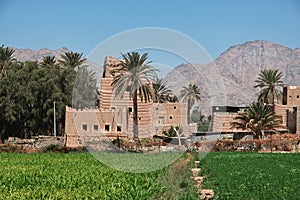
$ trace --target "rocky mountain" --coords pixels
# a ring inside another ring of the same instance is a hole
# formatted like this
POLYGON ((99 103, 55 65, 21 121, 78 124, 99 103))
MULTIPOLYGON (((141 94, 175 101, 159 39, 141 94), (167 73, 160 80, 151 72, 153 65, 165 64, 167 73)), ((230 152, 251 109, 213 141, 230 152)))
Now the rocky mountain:
POLYGON ((169 73, 166 78, 173 90, 178 94, 183 85, 186 85, 191 82, 194 83, 200 87, 202 94, 202 102, 198 103, 200 108, 207 113, 209 113, 212 105, 220 105, 244 106, 256 100, 257 98, 256 94, 260 89, 254 88, 255 80, 262 69, 278 69, 284 73, 283 81, 288 85, 300 85, 300 48, 294 49, 270 42, 258 40, 259 41, 252 41, 237 45, 231 47, 219 56, 216 60, 211 63, 202 65, 198 64, 182 64, 169 73))
MULTIPOLYGON (((218 105, 244 106, 256 100, 256 94, 259 90, 254 88, 255 80, 262 69, 278 69, 284 73, 283 81, 288 85, 300 85, 300 48, 293 49, 271 42, 258 40, 236 45, 231 47, 223 53, 215 60, 211 63, 207 64, 183 64, 178 66, 167 75, 166 79, 174 92, 178 95, 181 88, 191 82, 199 86, 202 94, 202 100, 198 105, 206 114, 210 114, 211 106, 218 105)), ((14 57, 21 61, 30 60, 36 60, 41 61, 43 56, 52 55, 59 59, 61 54, 70 51, 66 48, 61 48, 57 50, 42 49, 38 50, 24 49, 15 49, 14 57)), ((102 67, 88 60, 86 63, 95 72, 100 82, 102 67)))
POLYGON ((57 60, 59 57, 60 59, 60 55, 71 51, 64 47, 56 50, 52 50, 45 48, 38 50, 27 49, 23 49, 13 48, 15 51, 14 56, 17 60, 24 61, 22 62, 29 60, 35 60, 42 61, 43 57, 46 56, 55 56, 57 60))

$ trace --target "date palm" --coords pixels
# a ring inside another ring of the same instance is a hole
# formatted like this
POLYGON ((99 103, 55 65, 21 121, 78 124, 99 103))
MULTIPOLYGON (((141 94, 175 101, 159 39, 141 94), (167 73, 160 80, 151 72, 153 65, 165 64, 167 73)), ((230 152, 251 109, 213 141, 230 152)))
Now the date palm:
POLYGON ((40 66, 45 67, 54 67, 56 63, 56 61, 55 56, 44 56, 42 62, 40 62, 40 66))
POLYGON ((57 61, 63 66, 66 67, 70 67, 74 69, 77 68, 85 62, 87 60, 84 58, 82 58, 82 53, 80 54, 76 52, 71 52, 73 51, 69 52, 68 52, 64 54, 61 54, 61 59, 57 61))
POLYGON ((118 96, 122 98, 125 92, 128 91, 130 97, 133 101, 133 135, 134 139, 137 143, 137 151, 139 147, 138 123, 138 96, 143 101, 148 102, 152 97, 152 82, 154 82, 157 76, 156 73, 157 70, 152 66, 150 65, 151 61, 147 61, 148 57, 148 53, 141 55, 137 52, 130 52, 122 55, 123 59, 120 65, 116 66, 111 72, 113 76, 113 81, 111 85, 114 86, 114 93, 118 96))
POLYGON ((188 123, 190 123, 190 112, 192 107, 195 103, 195 101, 201 101, 201 96, 200 89, 194 84, 190 83, 188 86, 184 86, 180 91, 180 99, 181 99, 185 102, 187 102, 187 113, 188 123))
POLYGON ((244 112, 238 113, 233 122, 231 122, 231 128, 236 128, 244 130, 248 130, 253 132, 254 138, 258 139, 262 139, 263 135, 264 135, 264 131, 268 130, 271 131, 275 131, 279 128, 286 128, 281 122, 281 118, 275 114, 275 113, 272 106, 264 104, 265 103, 259 102, 254 102, 247 107, 244 112))
POLYGON ((281 100, 282 95, 279 89, 281 86, 281 89, 284 85, 283 81, 281 79, 283 75, 282 74, 278 69, 264 69, 266 70, 262 70, 258 77, 255 81, 258 84, 253 87, 257 88, 257 87, 261 89, 258 95, 258 101, 260 101, 267 104, 274 104, 276 99, 278 103, 278 101, 281 100))
POLYGON ((94 108, 98 105, 96 105, 98 97, 97 90, 97 81, 95 73, 86 66, 83 66, 79 68, 77 75, 77 77, 75 81, 73 89, 72 102, 72 107, 76 109, 93 108, 94 108))
POLYGON ((171 94, 167 96, 167 100, 168 102, 172 102, 175 103, 179 101, 177 96, 175 94, 171 94))
POLYGON ((172 95, 173 94, 172 91, 168 85, 167 87, 167 82, 160 78, 161 79, 156 79, 154 83, 153 81, 153 92, 154 102, 157 103, 163 103, 167 101, 168 101, 168 97, 172 95))
POLYGON ((0 79, 4 76, 5 72, 5 68, 9 67, 10 63, 16 60, 13 56, 13 55, 15 51, 14 49, 8 47, 4 47, 4 45, 3 44, 0 48, 0 79))

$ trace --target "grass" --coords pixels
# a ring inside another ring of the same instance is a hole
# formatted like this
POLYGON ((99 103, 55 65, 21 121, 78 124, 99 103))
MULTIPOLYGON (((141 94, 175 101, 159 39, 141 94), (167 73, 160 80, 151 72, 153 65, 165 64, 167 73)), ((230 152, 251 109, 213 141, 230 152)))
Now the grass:
POLYGON ((151 154, 137 153, 119 153, 113 152, 115 153, 109 152, 95 152, 91 154, 99 160, 104 164, 120 171, 130 172, 135 173, 142 173, 154 171, 159 170, 163 168, 168 166, 173 163, 182 156, 183 152, 173 152, 155 153, 151 154))
POLYGON ((213 189, 216 194, 216 199, 245 199, 249 200, 254 199, 299 199, 300 193, 300 154, 282 154, 278 153, 270 154, 257 153, 217 152, 212 152, 202 159, 200 165, 202 169, 201 174, 207 176, 207 179, 203 182, 205 188, 213 189))
MULTIPOLYGON (((159 170, 145 173, 130 173, 115 170, 102 164, 89 153, 70 153, 66 154, 56 153, 26 154, 8 153, 0 153, 0 199, 96 199, 160 199, 161 196, 170 196, 167 189, 172 188, 177 192, 169 199, 192 199, 192 195, 197 195, 191 192, 191 188, 188 186, 194 187, 189 183, 182 184, 188 179, 189 174, 184 174, 180 175, 181 179, 175 185, 178 170, 183 166, 179 163, 187 162, 186 154, 169 167, 166 167, 159 170), (170 177, 173 181, 171 183, 167 181, 170 177)), ((123 160, 120 160, 118 165, 122 165, 123 160)))

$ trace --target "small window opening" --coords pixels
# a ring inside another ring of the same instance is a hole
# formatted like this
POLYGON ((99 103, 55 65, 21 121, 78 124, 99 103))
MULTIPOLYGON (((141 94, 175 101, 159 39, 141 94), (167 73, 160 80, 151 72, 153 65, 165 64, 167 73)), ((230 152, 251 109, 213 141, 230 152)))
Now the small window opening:
POLYGON ((110 125, 105 125, 105 131, 109 131, 110 129, 110 125))
POLYGON ((174 106, 174 109, 176 109, 176 106, 174 106))
POLYGON ((128 110, 129 113, 133 112, 132 111, 132 107, 129 107, 128 110))
POLYGON ((98 125, 95 124, 93 127, 94 127, 94 131, 98 131, 98 125))
POLYGON ((117 125, 117 132, 121 132, 122 130, 121 125, 117 125))
POLYGON ((169 116, 169 119, 173 119, 173 116, 169 116))
POLYGON ((297 98, 299 98, 299 95, 297 95, 297 98))
POLYGON ((87 131, 87 124, 83 124, 82 127, 83 130, 87 131))

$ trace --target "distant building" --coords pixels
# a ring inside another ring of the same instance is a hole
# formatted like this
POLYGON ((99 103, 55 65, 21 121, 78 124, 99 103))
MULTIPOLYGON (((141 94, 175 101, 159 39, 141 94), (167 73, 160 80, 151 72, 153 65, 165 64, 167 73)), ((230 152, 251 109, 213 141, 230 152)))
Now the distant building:
POLYGON ((283 88, 283 100, 281 105, 277 104, 275 104, 275 113, 278 115, 282 116, 282 118, 283 124, 287 126, 289 132, 291 133, 295 133, 300 134, 300 86, 288 86, 283 88))
MULTIPOLYGON (((232 129, 230 124, 233 120, 233 118, 238 114, 236 113, 243 112, 245 108, 245 107, 225 106, 213 106, 212 109, 212 132, 231 133, 235 131, 236 130, 232 129)), ((242 131, 243 133, 243 129, 238 131, 242 131)))
MULTIPOLYGON (((283 97, 282 104, 274 104, 274 110, 276 114, 282 117, 282 124, 286 126, 288 130, 278 130, 281 131, 286 131, 290 133, 295 133, 300 134, 300 86, 288 86, 283 88, 283 97)), ((234 121, 234 117, 237 116, 238 112, 242 112, 246 107, 221 106, 212 106, 212 132, 229 133, 245 133, 250 132, 246 130, 242 130, 231 128, 230 123, 234 121)))
MULTIPOLYGON (((92 109, 78 110, 68 107, 66 109, 66 117, 65 132, 66 146, 71 147, 81 146, 84 141, 95 140, 102 137, 110 138, 125 137, 133 137, 133 103, 129 97, 129 93, 125 92, 123 98, 116 98, 114 94, 114 89, 112 85, 113 79, 113 75, 109 72, 120 62, 117 58, 111 57, 105 57, 104 70, 101 80, 100 95, 100 104, 98 109, 92 109)), ((173 103, 169 102, 165 103, 155 103, 152 101, 146 103, 139 101, 138 104, 138 116, 139 138, 149 138, 156 134, 161 134, 163 130, 167 130, 172 126, 180 125, 183 130, 183 134, 188 135, 191 133, 191 128, 187 122, 187 105, 184 103, 173 103)), ((196 126, 192 128, 196 130, 196 126)))

